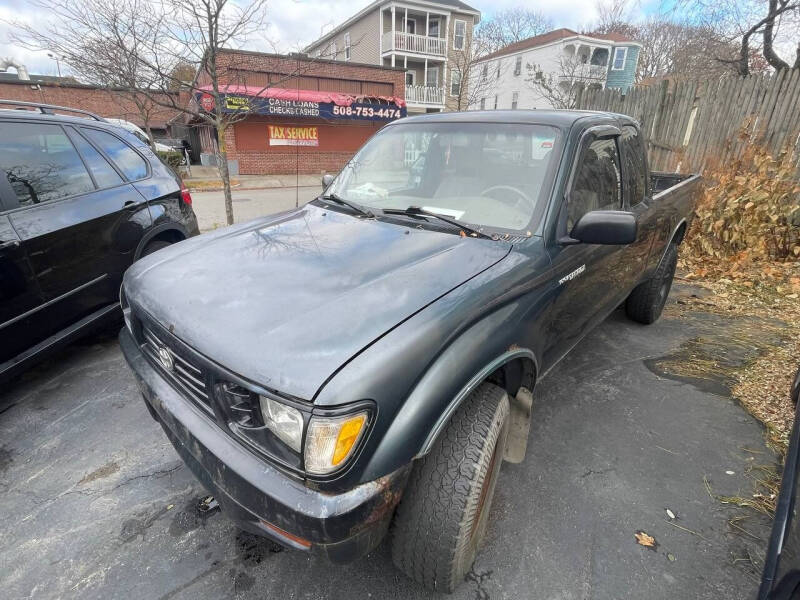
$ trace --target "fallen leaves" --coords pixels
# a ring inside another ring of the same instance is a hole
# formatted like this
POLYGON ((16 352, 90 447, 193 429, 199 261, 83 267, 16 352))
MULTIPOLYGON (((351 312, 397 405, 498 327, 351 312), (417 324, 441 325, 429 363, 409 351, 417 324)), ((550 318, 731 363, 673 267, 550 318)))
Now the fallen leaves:
POLYGON ((650 536, 645 532, 640 530, 635 532, 634 536, 638 544, 653 550, 655 551, 658 545, 654 537, 650 536))

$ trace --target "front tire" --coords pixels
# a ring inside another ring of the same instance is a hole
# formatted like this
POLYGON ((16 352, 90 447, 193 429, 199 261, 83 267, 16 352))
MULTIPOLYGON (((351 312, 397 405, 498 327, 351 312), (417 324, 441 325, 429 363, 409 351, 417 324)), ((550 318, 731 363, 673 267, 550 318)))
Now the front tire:
POLYGON ((662 261, 652 278, 638 285, 628 297, 625 303, 626 314, 630 319, 643 324, 651 324, 659 318, 662 312, 669 294, 676 269, 678 256, 677 245, 671 242, 668 247, 662 261))
POLYGON ((509 427, 510 404, 506 392, 495 385, 484 382, 468 396, 439 437, 430 453, 421 459, 414 469, 395 516, 392 555, 394 564, 407 575, 430 590, 452 592, 472 566, 485 532, 491 503, 504 453, 509 427))

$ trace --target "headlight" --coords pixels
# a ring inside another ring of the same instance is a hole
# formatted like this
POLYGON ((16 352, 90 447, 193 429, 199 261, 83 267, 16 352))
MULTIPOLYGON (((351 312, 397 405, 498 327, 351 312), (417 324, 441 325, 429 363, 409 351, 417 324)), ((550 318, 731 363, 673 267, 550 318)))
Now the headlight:
POLYGON ((310 473, 317 474, 326 474, 335 470, 349 458, 366 428, 367 418, 367 411, 338 417, 312 417, 309 423, 305 446, 305 470, 310 473))
POLYGON ((294 451, 300 454, 303 429, 303 416, 297 409, 285 405, 265 396, 260 396, 261 409, 265 425, 271 431, 282 441, 294 451))

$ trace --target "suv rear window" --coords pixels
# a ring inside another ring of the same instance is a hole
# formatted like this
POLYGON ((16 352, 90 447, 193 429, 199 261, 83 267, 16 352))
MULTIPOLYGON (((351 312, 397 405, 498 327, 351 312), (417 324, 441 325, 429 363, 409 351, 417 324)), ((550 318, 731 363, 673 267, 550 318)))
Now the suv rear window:
POLYGON ((4 172, 16 195, 21 206, 36 204, 91 191, 95 189, 93 182, 77 151, 64 131, 59 125, 52 124, 0 122, 0 167, 4 172))
POLYGON ((102 149, 120 169, 129 180, 133 181, 141 179, 147 176, 147 165, 144 159, 134 150, 115 136, 109 133, 95 129, 85 128, 80 129, 86 135, 102 149))

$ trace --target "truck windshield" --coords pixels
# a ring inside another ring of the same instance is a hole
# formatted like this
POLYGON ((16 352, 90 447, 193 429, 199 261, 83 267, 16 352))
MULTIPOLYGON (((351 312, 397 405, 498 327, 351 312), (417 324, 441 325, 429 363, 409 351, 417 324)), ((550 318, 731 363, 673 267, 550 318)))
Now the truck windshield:
POLYGON ((518 230, 532 229, 543 212, 556 164, 559 147, 559 131, 553 127, 541 125, 486 123, 420 123, 390 126, 372 138, 349 162, 328 189, 328 193, 369 208, 400 210, 415 206, 475 225, 501 229, 518 230))

